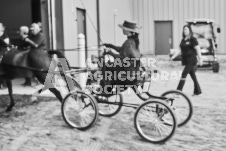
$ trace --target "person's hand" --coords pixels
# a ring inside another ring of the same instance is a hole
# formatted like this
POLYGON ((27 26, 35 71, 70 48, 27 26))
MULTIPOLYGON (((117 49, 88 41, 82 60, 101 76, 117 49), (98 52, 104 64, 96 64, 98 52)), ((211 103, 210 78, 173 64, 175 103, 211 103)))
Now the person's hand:
POLYGON ((111 53, 111 50, 109 49, 105 49, 105 51, 103 51, 103 55, 106 55, 111 53))
POLYGON ((26 37, 23 39, 27 42, 30 42, 30 39, 26 37))
POLYGON ((106 43, 103 44, 105 47, 112 48, 112 44, 106 43))

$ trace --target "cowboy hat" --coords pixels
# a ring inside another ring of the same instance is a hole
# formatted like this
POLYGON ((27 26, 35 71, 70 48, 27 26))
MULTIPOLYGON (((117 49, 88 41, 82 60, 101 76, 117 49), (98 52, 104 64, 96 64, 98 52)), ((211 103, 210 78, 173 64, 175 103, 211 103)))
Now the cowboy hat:
POLYGON ((119 24, 119 27, 125 30, 137 33, 139 33, 139 31, 141 28, 141 27, 136 25, 138 24, 134 21, 129 21, 125 20, 123 24, 119 24))

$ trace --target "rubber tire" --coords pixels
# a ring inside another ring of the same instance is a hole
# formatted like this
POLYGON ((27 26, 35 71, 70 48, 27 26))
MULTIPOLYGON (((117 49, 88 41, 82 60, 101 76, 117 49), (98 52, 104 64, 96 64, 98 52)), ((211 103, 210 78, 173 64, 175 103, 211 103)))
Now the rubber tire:
POLYGON ((141 104, 137 109, 135 113, 134 121, 134 125, 137 132, 142 138, 151 143, 156 144, 162 144, 171 139, 173 135, 174 135, 177 127, 177 121, 176 116, 173 110, 169 105, 162 101, 158 100, 152 100, 150 99, 146 101, 141 104), (158 103, 166 107, 170 113, 171 115, 172 113, 173 121, 174 125, 173 130, 170 134, 170 135, 163 139, 158 141, 153 141, 149 139, 148 139, 144 136, 143 135, 139 130, 137 124, 137 116, 139 112, 140 109, 144 106, 150 103, 158 103))
POLYGON ((178 127, 180 127, 186 124, 191 118, 193 114, 193 106, 191 101, 187 95, 182 92, 178 90, 170 90, 165 92, 160 96, 164 96, 162 97, 166 96, 166 95, 171 93, 172 95, 173 93, 182 95, 187 101, 189 106, 189 114, 187 118, 181 123, 178 123, 178 127))
POLYGON ((79 130, 85 130, 89 129, 96 124, 96 123, 98 119, 99 115, 98 111, 99 111, 97 103, 95 99, 92 95, 87 94, 82 91, 78 91, 75 93, 80 93, 87 96, 92 102, 95 112, 95 117, 91 123, 85 127, 75 127, 68 122, 65 116, 64 110, 64 106, 66 101, 69 96, 74 95, 71 93, 67 94, 65 98, 63 100, 61 108, 61 112, 64 120, 67 124, 68 125, 72 128, 75 128, 79 130))
POLYGON ((212 67, 214 73, 218 73, 219 71, 220 65, 219 67, 219 62, 213 62, 212 67))

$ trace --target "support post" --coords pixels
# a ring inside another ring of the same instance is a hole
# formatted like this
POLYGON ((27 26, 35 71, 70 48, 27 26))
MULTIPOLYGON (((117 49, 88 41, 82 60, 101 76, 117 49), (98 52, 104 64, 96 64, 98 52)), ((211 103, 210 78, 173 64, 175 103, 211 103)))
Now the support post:
MULTIPOLYGON (((78 57, 79 63, 79 67, 85 68, 86 66, 86 61, 85 48, 85 44, 86 46, 85 41, 85 36, 83 34, 79 34, 78 37, 78 46, 79 50, 78 57)), ((86 73, 80 73, 79 76, 79 82, 81 87, 84 88, 85 88, 86 84, 86 73)))

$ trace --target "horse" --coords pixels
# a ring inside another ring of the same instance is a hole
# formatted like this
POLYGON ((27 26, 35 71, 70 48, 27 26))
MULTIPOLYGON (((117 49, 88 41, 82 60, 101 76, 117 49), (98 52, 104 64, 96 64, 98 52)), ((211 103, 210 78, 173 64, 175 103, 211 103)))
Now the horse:
MULTIPOLYGON (((12 80, 18 78, 32 77, 36 77, 40 83, 44 84, 47 74, 47 72, 41 72, 41 70, 44 71, 48 71, 50 65, 52 60, 51 55, 56 54, 58 58, 65 58, 62 52, 60 51, 49 50, 49 51, 37 49, 24 51, 20 51, 14 48, 9 51, 7 51, 4 55, 0 64, 0 78, 5 79, 6 81, 7 86, 10 99, 10 103, 6 110, 7 111, 12 111, 12 110, 15 105, 14 98, 13 100, 12 80), (36 70, 31 70, 31 68, 34 69, 38 69, 36 70)), ((60 92, 55 88, 49 88, 49 89, 57 98, 61 103, 63 99, 60 92)), ((39 95, 42 92, 42 88, 38 91, 39 95)))

